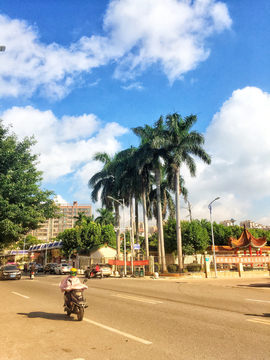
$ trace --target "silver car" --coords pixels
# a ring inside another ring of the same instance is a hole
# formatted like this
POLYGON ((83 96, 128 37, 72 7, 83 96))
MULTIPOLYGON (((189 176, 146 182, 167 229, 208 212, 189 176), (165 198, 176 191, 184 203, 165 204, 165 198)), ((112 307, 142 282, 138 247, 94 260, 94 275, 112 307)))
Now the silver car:
POLYGON ((62 263, 60 264, 59 264, 54 268, 55 274, 60 274, 58 275, 65 274, 69 274, 72 267, 68 264, 66 263, 62 263))

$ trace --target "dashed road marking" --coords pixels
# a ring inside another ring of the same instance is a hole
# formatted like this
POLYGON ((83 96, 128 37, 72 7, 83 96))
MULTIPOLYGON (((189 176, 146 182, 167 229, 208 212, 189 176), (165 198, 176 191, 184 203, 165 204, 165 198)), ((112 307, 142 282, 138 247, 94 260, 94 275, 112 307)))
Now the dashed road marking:
POLYGON ((85 318, 83 320, 89 323, 100 327, 110 331, 126 337, 131 339, 142 343, 146 345, 152 344, 152 342, 148 341, 138 337, 132 335, 119 330, 113 328, 96 322, 85 318))
POLYGON ((21 296, 25 298, 30 298, 30 297, 20 294, 16 292, 11 292, 14 294, 21 296))
POLYGON ((111 296, 119 297, 125 299, 137 301, 144 302, 152 304, 155 304, 164 303, 161 301, 149 299, 138 297, 128 295, 120 294, 116 294, 118 295, 113 295, 111 296))
POLYGON ((244 299, 247 301, 260 302, 270 303, 270 301, 263 300, 249 299, 244 299))

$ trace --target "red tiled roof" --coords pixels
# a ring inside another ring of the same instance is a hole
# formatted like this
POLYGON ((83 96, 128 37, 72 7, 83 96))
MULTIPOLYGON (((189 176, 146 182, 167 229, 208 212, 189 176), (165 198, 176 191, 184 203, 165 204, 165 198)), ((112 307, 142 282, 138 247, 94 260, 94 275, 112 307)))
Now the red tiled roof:
POLYGON ((266 237, 263 237, 256 239, 248 230, 244 229, 239 239, 234 239, 236 238, 230 237, 228 240, 228 244, 233 248, 237 248, 242 249, 240 248, 245 248, 249 247, 249 245, 254 248, 260 248, 264 246, 267 242, 267 241, 266 237))

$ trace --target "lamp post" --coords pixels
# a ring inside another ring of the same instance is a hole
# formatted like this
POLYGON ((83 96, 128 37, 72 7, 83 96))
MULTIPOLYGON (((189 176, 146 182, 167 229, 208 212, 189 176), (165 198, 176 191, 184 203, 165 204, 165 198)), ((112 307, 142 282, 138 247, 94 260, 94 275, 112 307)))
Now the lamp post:
POLYGON ((219 197, 215 198, 208 206, 208 207, 210 211, 211 230, 212 234, 213 251, 214 261, 215 274, 215 278, 217 278, 217 273, 216 262, 215 249, 214 236, 213 229, 212 212, 212 206, 211 206, 213 202, 221 198, 219 197))
POLYGON ((110 196, 107 196, 107 198, 109 198, 119 203, 123 208, 123 222, 124 238, 124 277, 128 276, 126 274, 126 246, 125 229, 125 220, 124 203, 124 199, 117 200, 117 199, 114 198, 110 196), (120 200, 121 200, 123 201, 121 202, 120 200))

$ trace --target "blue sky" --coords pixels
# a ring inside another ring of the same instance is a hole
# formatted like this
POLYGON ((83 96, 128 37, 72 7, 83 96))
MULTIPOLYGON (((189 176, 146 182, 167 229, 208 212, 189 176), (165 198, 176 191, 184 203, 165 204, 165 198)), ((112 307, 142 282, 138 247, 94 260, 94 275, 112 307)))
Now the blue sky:
MULTIPOLYGON (((0 0, 0 45, 6 45, 6 51, 0 54, 0 115, 5 125, 12 124, 14 132, 21 138, 34 134, 38 142, 34 150, 41 155, 39 168, 44 171, 44 187, 55 191, 61 201, 91 203, 87 181, 101 166, 91 160, 96 151, 105 151, 112 155, 117 151, 139 143, 129 128, 147 124, 151 125, 161 116, 176 111, 184 117, 193 113, 199 117, 194 128, 205 135, 205 148, 212 156, 212 165, 206 166, 197 160, 197 178, 191 178, 184 166, 182 171, 189 193, 189 200, 192 205, 194 218, 209 218, 208 204, 216 197, 220 196, 213 209, 214 221, 235 218, 237 223, 248 219, 270 226, 270 177, 269 164, 270 142, 270 73, 269 69, 270 51, 268 36, 270 28, 270 4, 268 0, 255 1, 173 0, 127 0, 109 1, 83 0, 34 1, 0 0)), ((186 218, 188 210, 182 209, 182 219, 186 218)))

